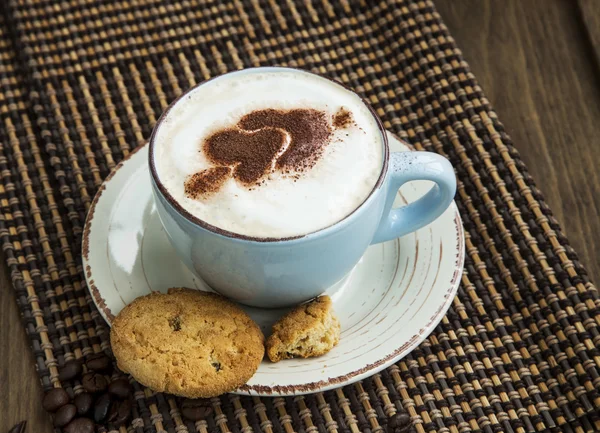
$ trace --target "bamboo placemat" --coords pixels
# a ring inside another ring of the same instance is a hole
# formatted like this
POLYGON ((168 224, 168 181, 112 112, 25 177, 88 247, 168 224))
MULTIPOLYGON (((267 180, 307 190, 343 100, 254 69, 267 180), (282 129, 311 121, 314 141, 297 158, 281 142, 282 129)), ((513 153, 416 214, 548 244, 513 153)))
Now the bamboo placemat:
POLYGON ((0 208, 0 233, 2 246, 44 389, 63 386, 71 393, 82 392, 78 380, 60 383, 57 370, 67 361, 110 349, 106 324, 95 309, 86 286, 80 256, 82 229, 87 209, 102 180, 123 157, 147 139, 160 112, 183 90, 216 74, 243 67, 261 65, 287 65, 316 71, 343 81, 368 98, 388 128, 417 148, 442 153, 452 161, 459 180, 457 203, 465 225, 467 258, 461 286, 450 310, 430 337, 401 362, 361 383, 335 391, 303 397, 263 399, 228 395, 213 400, 214 414, 205 421, 182 422, 178 399, 135 386, 134 416, 127 432, 332 432, 382 431, 395 411, 407 411, 417 432, 457 432, 600 431, 600 333, 600 298, 563 233, 430 1, 281 0, 181 1, 14 0, 3 2, 0 23, 0 208))

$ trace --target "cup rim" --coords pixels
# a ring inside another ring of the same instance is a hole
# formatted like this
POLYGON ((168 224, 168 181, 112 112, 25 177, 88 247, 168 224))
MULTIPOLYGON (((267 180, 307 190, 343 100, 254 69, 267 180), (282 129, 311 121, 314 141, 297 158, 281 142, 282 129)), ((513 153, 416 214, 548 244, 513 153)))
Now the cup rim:
POLYGON ((341 225, 345 224, 371 201, 375 192, 383 185, 388 170, 389 160, 389 145, 386 131, 380 118, 367 100, 343 83, 326 76, 299 68, 271 66, 261 66, 235 70, 214 76, 195 85, 185 91, 170 103, 157 120, 150 136, 148 157, 151 177, 159 192, 174 210, 189 222, 215 234, 231 239, 262 243, 274 243, 306 239, 333 231, 341 225), (208 82, 226 76, 255 70, 270 70, 293 71, 314 75, 332 82, 355 94, 373 115, 382 138, 383 152, 383 161, 379 177, 372 189, 360 205, 355 208, 342 219, 317 230, 303 234, 289 237, 255 237, 229 231, 211 224, 191 214, 174 198, 161 181, 156 168, 154 154, 157 131, 172 109, 177 105, 180 100, 208 82))

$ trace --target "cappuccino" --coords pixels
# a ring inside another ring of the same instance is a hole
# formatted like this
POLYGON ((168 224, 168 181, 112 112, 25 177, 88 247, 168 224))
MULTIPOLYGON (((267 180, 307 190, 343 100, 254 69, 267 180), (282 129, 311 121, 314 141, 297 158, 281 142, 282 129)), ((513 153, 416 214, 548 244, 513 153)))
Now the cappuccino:
POLYGON ((381 174, 384 157, 383 136, 376 118, 360 97, 336 83, 306 72, 284 69, 258 69, 224 75, 203 84, 182 97, 165 115, 154 134, 154 163, 158 178, 174 200, 191 215, 222 230, 257 238, 285 238, 299 236, 325 228, 342 220, 362 204, 372 191, 381 174))

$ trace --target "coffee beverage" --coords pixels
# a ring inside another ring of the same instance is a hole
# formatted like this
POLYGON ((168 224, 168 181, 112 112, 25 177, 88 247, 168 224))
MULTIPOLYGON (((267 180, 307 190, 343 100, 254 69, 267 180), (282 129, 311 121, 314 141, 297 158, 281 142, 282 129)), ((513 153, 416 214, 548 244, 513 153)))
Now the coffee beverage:
POLYGON ((384 157, 383 135, 375 116, 360 97, 336 83, 325 78, 298 70, 261 69, 220 76, 205 83, 185 95, 166 113, 154 133, 153 142, 155 147, 153 161, 159 180, 174 200, 188 213, 206 223, 225 231, 256 238, 287 238, 307 234, 327 227, 345 218, 361 205, 369 196, 381 175, 384 157))
POLYGON ((246 305, 265 308, 285 307, 303 303, 321 294, 348 275, 370 245, 393 240, 419 229, 435 220, 449 207, 456 190, 456 180, 452 166, 447 159, 430 152, 389 152, 387 133, 369 106, 351 90, 320 76, 290 68, 264 67, 232 72, 196 86, 172 103, 159 119, 150 139, 148 150, 153 207, 171 244, 184 263, 213 290, 246 305), (393 208, 400 187, 410 181, 430 180, 436 184, 427 194, 407 205, 393 208))

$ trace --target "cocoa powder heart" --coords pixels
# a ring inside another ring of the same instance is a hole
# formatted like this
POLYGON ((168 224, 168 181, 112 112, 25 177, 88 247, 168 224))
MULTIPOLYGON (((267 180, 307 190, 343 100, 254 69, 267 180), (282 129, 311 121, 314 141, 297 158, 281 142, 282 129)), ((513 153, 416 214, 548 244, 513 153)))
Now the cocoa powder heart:
POLYGON ((209 195, 214 192, 216 192, 231 175, 231 167, 216 166, 188 176, 184 184, 184 190, 187 196, 194 199, 200 199, 209 195))
POLYGON ((316 162, 326 144, 331 132, 325 113, 312 109, 296 109, 288 111, 282 111, 271 109, 253 111, 242 118, 237 126, 245 130, 257 130, 268 127, 278 128, 287 132, 290 136, 290 143, 286 150, 277 160, 276 168, 301 171, 311 168, 316 162))
POLYGON ((202 146, 205 155, 215 166, 201 171, 190 176, 186 179, 184 187, 187 196, 196 199, 203 198, 217 191, 230 176, 248 186, 255 185, 274 168, 287 173, 304 171, 312 167, 319 158, 328 142, 331 131, 331 127, 324 112, 311 109, 297 109, 286 111, 266 109, 252 112, 244 116, 238 123, 236 128, 229 128, 218 131, 206 139, 202 146), (283 153, 279 155, 283 147, 289 141, 287 147, 283 153))
POLYGON ((285 143, 287 138, 285 133, 281 130, 272 128, 264 128, 250 132, 237 129, 228 129, 215 133, 204 142, 204 152, 215 165, 228 166, 234 165, 233 177, 245 184, 254 184, 271 168, 273 160, 285 143))

